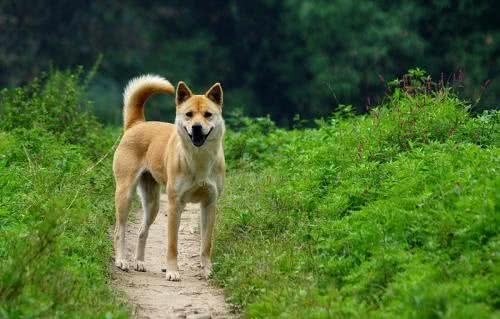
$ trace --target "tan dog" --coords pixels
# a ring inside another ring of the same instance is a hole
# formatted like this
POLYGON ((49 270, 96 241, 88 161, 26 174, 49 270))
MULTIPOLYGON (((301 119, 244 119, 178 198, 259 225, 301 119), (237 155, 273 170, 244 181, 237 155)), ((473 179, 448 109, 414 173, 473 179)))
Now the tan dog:
POLYGON ((160 191, 160 184, 165 184, 169 203, 168 207, 167 266, 166 279, 174 281, 180 280, 177 258, 177 246, 180 218, 186 202, 201 203, 201 263, 204 275, 208 277, 211 272, 211 248, 217 199, 222 192, 225 174, 225 165, 223 149, 224 122, 222 116, 223 92, 220 84, 216 83, 203 95, 193 95, 185 83, 179 82, 176 91, 176 114, 175 125, 161 122, 146 122, 144 116, 144 104, 150 95, 160 92, 174 93, 174 88, 170 82, 158 76, 146 75, 131 80, 124 92, 124 134, 114 156, 113 169, 116 182, 115 204, 116 208, 116 225, 114 235, 116 255, 115 264, 121 269, 127 271, 125 237, 128 214, 133 191, 136 187, 141 199, 144 212, 144 220, 139 234, 134 268, 138 271, 144 271, 144 251, 150 225, 154 222, 159 209, 160 191))

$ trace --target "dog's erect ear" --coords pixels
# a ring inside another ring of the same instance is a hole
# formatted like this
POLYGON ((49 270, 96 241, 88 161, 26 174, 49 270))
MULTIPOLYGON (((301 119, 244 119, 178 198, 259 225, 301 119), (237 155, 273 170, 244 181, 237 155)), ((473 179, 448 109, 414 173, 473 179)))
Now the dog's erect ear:
POLYGON ((222 108, 223 102, 223 91, 220 83, 215 83, 205 94, 206 97, 215 103, 222 108))
POLYGON ((192 96, 192 92, 191 91, 186 84, 182 81, 180 81, 177 86, 176 93, 176 103, 177 107, 179 105, 188 99, 192 96))

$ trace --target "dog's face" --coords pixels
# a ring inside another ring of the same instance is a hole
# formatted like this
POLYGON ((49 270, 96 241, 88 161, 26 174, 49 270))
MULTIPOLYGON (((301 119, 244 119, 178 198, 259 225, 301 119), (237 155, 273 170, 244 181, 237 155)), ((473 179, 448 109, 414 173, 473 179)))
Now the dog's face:
POLYGON ((179 82, 176 92, 176 124, 178 133, 184 141, 188 141, 197 147, 201 147, 209 141, 213 140, 217 140, 221 138, 224 132, 224 124, 222 116, 223 93, 221 85, 218 83, 214 84, 204 95, 193 95, 191 91, 184 82, 179 82))

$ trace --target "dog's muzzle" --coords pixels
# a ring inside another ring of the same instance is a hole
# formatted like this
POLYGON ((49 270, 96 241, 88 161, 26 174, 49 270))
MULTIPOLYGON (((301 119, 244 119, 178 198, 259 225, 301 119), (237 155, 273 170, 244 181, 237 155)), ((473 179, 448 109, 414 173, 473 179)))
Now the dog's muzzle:
POLYGON ((213 128, 211 128, 209 132, 207 134, 203 134, 203 129, 202 125, 193 125, 192 127, 192 131, 191 135, 185 127, 185 129, 192 142, 194 146, 198 147, 202 146, 205 142, 210 133, 212 132, 213 128))

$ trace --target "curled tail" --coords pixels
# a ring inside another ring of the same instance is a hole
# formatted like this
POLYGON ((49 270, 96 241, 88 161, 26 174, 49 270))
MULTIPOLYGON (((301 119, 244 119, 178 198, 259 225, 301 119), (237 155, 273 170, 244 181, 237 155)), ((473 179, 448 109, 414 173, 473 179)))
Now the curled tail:
POLYGON ((166 93, 174 93, 176 88, 167 80, 160 76, 147 74, 137 77, 131 80, 126 87, 123 94, 124 100, 123 114, 124 120, 124 130, 127 130, 137 123, 145 121, 144 112, 144 105, 146 101, 152 94, 161 92, 166 93))

